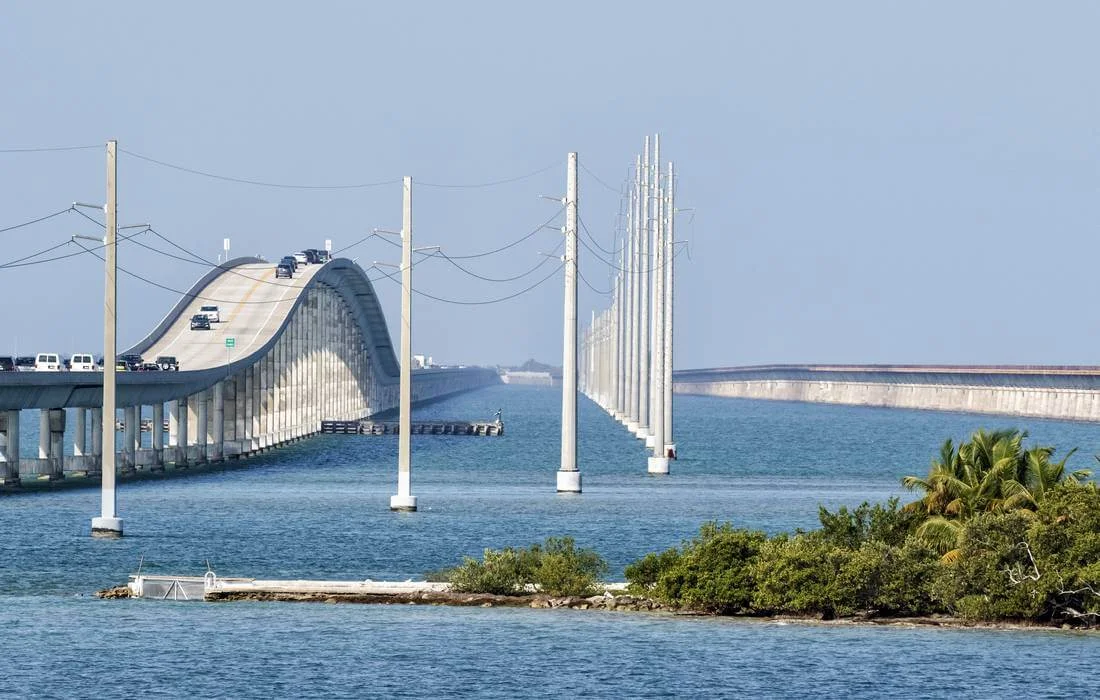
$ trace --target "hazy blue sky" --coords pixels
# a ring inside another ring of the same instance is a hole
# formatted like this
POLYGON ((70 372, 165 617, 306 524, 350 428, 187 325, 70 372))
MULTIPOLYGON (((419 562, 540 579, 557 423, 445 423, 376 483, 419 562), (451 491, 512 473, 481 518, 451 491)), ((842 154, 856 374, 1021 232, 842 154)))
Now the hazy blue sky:
MULTIPOLYGON (((534 177, 496 188, 416 188, 414 238, 461 256, 494 248, 524 236, 553 214, 555 206, 537 195, 563 193, 566 152, 579 151, 581 164, 617 188, 646 134, 657 131, 680 176, 679 205, 698 209, 693 226, 682 220, 679 233, 692 242, 678 269, 677 368, 779 362, 1099 363, 1100 91, 1098 87, 1100 3, 875 2, 548 3, 86 3, 6 2, 0 20, 0 147, 93 145, 117 137, 121 148, 214 174, 283 183, 354 184, 411 176, 426 183, 482 183, 555 167, 534 177)), ((147 222, 180 244, 214 258, 228 235, 236 252, 271 258, 330 239, 341 248, 377 227, 400 228, 400 186, 320 191, 266 188, 204 178, 123 156, 119 160, 121 224, 147 222)), ((519 363, 529 357, 560 363, 562 289, 559 276, 510 303, 472 307, 416 299, 413 348, 444 362, 519 363)), ((1 270, 3 352, 101 350, 102 263, 85 255, 46 265, 1 270)), ((0 228, 104 196, 103 153, 98 150, 0 155, 0 228)), ((416 267, 416 287, 451 299, 493 299, 521 289, 542 273, 508 285, 478 281, 439 260, 416 267)), ((177 296, 124 277, 120 285, 120 344, 137 341, 173 304, 177 296)), ((98 235, 95 225, 71 214, 1 235, 0 264, 63 241, 72 233, 98 235)), ((503 254, 465 263, 483 276, 510 277, 534 266, 562 237, 548 229, 503 254)), ((186 289, 204 270, 128 245, 120 248, 120 264, 171 288, 186 289)), ((581 172, 581 217, 606 248, 613 231, 619 196, 581 172)), ((397 249, 374 240, 346 252, 365 266, 378 259, 397 261, 397 249)), ((399 301, 397 285, 384 279, 376 283, 392 327, 399 301)), ((596 286, 607 283, 607 269, 588 255, 581 272, 596 286)), ((582 288, 581 318, 606 302, 582 288)))

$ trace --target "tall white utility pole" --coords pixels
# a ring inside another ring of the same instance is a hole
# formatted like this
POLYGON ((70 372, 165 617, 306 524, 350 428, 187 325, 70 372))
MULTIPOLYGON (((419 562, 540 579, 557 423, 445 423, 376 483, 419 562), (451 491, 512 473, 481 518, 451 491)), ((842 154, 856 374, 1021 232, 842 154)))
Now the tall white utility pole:
POLYGON ((619 270, 615 278, 616 282, 616 335, 617 343, 615 363, 617 393, 616 391, 615 418, 621 419, 625 410, 626 400, 626 380, 625 376, 626 360, 626 344, 625 340, 626 328, 626 318, 625 283, 623 271, 625 256, 625 241, 619 240, 620 249, 618 263, 619 270))
POLYGON ((116 153, 118 141, 112 140, 107 142, 107 198, 105 208, 105 231, 104 353, 102 416, 101 498, 101 515, 92 519, 91 532, 94 537, 120 537, 123 533, 123 520, 117 516, 116 489, 116 423, 116 381, 115 370, 117 315, 117 189, 116 185, 117 169, 116 153))
POLYGON ((630 274, 631 296, 630 339, 631 350, 630 371, 630 392, 627 428, 630 432, 636 434, 639 427, 640 375, 639 320, 640 310, 639 305, 640 239, 639 235, 641 216, 641 156, 636 156, 632 197, 631 253, 630 274))
POLYGON ((664 416, 664 332, 664 273, 665 257, 664 246, 665 228, 663 224, 664 203, 660 184, 659 143, 655 147, 657 164, 655 168, 656 194, 654 205, 654 218, 656 226, 656 235, 654 241, 655 258, 653 320, 654 335, 653 344, 653 407, 651 412, 652 444, 653 453, 648 462, 648 472, 654 474, 667 474, 669 470, 669 461, 664 449, 665 439, 664 416))
POLYGON ((650 325, 648 331, 651 352, 650 379, 649 432, 645 438, 647 447, 655 447, 655 431, 657 424, 663 420, 663 400, 658 384, 658 378, 663 369, 663 358, 658 357, 660 339, 659 328, 660 306, 664 300, 659 294, 659 281, 662 271, 660 264, 660 247, 662 225, 661 218, 660 152, 659 135, 655 135, 653 158, 651 172, 651 220, 653 224, 652 250, 650 258, 653 276, 650 288, 650 325))
POLYGON ((563 379, 561 462, 556 481, 558 492, 581 493, 581 475, 576 463, 577 401, 577 292, 576 281, 578 265, 577 227, 578 217, 578 162, 577 153, 568 153, 566 208, 566 231, 564 271, 565 287, 564 300, 563 379))
POLYGON ((412 177, 404 176, 403 182, 402 261, 401 265, 402 283, 400 381, 398 491, 390 500, 390 509, 396 511, 417 511, 417 498, 411 494, 411 365, 412 361, 411 342, 412 270, 412 177))
POLYGON ((676 455, 676 446, 673 434, 673 383, 672 379, 673 365, 673 313, 674 301, 673 286, 674 282, 675 236, 675 187, 674 164, 670 162, 668 168, 667 197, 667 221, 665 251, 665 269, 666 273, 664 315, 664 366, 665 384, 664 391, 665 455, 676 455))
POLYGON ((640 227, 641 252, 640 257, 641 265, 639 298, 640 304, 639 340, 639 404, 638 427, 635 436, 644 441, 649 434, 650 384, 650 323, 649 316, 650 300, 649 281, 652 265, 649 242, 651 220, 650 209, 651 199, 650 184, 651 178, 650 155, 650 141, 647 135, 644 145, 641 218, 640 227))

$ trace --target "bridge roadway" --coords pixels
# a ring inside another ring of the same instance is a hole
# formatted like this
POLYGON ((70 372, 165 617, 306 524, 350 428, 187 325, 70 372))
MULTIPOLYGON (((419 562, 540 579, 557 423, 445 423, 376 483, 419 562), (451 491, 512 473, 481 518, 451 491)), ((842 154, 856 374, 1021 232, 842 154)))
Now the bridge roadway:
POLYGON ((152 341, 144 341, 149 347, 142 347, 142 354, 148 362, 161 355, 174 355, 184 371, 224 368, 229 360, 248 356, 262 347, 275 336, 294 306, 299 294, 323 266, 309 265, 300 268, 293 279, 275 279, 273 266, 269 263, 249 263, 228 270, 211 281, 199 296, 188 300, 184 308, 172 312, 177 318, 152 341), (211 330, 190 330, 190 319, 205 305, 218 305, 221 321, 211 324, 211 330), (235 338, 235 347, 228 350, 224 342, 228 338, 235 338))
POLYGON ((781 400, 981 413, 1055 419, 1100 422, 1100 366, 1068 366, 1006 365, 984 366, 920 365, 765 365, 753 366, 682 370, 673 373, 674 391, 678 393, 756 399, 781 400))

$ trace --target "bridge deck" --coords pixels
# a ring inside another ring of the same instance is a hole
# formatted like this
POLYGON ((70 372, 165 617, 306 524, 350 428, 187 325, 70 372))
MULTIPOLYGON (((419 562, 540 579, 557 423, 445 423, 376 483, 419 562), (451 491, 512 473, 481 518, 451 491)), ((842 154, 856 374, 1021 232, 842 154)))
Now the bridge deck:
POLYGON ((320 269, 322 265, 307 265, 297 271, 293 279, 275 279, 273 263, 260 263, 239 266, 223 272, 200 292, 201 298, 194 298, 177 320, 143 355, 149 361, 161 355, 175 355, 183 371, 215 368, 226 364, 227 360, 243 357, 256 350, 273 337, 292 308, 300 291, 320 269), (202 305, 218 305, 221 323, 211 323, 211 330, 190 330, 190 320, 202 305), (227 352, 225 338, 235 338, 236 346, 227 352))

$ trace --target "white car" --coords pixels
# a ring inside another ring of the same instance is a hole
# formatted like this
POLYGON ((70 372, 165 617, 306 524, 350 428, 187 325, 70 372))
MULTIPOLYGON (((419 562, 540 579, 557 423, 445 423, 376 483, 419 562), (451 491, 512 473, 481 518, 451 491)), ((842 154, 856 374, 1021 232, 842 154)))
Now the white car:
POLYGON ((205 305, 200 308, 200 314, 206 316, 211 323, 220 323, 220 316, 219 307, 215 305, 205 305))
POLYGON ((303 252, 297 252, 293 254, 293 256, 299 266, 304 266, 308 264, 309 260, 307 255, 303 252))
POLYGON ((70 359, 70 371, 96 371, 98 368, 92 354, 73 354, 70 359))
POLYGON ((37 353, 34 368, 35 371, 61 371, 63 367, 60 357, 57 353, 37 353))

